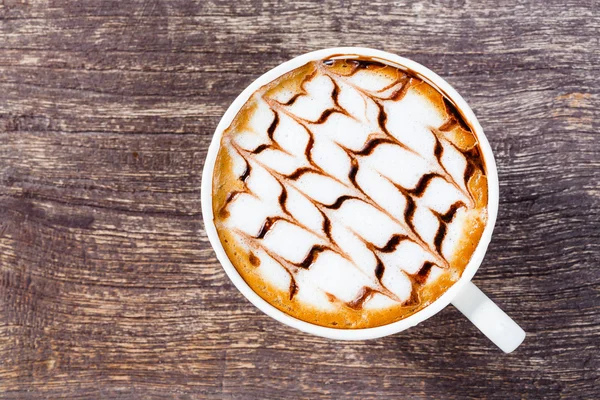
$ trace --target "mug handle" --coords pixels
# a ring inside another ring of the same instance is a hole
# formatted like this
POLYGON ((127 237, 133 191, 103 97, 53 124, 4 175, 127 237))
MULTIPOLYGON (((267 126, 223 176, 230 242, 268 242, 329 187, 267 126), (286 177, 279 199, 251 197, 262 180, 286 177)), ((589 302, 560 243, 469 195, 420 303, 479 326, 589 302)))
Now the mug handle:
POLYGON ((505 353, 509 353, 515 350, 523 341, 526 335, 525 331, 492 301, 474 284, 469 281, 452 301, 453 306, 466 316, 474 325, 505 353))

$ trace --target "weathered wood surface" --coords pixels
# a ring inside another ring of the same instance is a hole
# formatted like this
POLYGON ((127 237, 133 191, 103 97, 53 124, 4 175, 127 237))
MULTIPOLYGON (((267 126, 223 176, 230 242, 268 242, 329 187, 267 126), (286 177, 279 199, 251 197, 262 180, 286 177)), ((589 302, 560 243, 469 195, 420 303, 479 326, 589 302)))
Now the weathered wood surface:
POLYGON ((4 0, 0 5, 0 398, 78 397, 284 398, 600 398, 600 117, 600 10, 595 0, 517 2, 497 1, 300 2, 156 1, 83 1, 4 0), (335 342, 302 334, 269 319, 244 299, 224 275, 205 236, 200 209, 200 175, 208 145, 219 118, 236 95, 257 76, 281 62, 306 51, 337 45, 363 45, 402 54, 428 66, 451 82, 473 106, 496 152, 501 184, 501 207, 493 242, 475 282, 524 327, 530 336, 514 354, 503 355, 451 306, 414 329, 379 340, 351 343, 335 342))

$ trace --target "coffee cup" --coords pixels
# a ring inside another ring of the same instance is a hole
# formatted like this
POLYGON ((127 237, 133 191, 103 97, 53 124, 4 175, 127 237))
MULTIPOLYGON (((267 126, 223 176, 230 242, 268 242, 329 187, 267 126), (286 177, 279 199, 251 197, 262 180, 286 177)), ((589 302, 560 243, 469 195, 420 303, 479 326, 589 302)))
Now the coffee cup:
POLYGON ((236 287, 249 301, 266 314, 280 322, 307 333, 327 338, 341 340, 363 340, 377 338, 397 333, 423 322, 450 304, 454 305, 490 339, 505 352, 510 353, 521 344, 525 337, 525 332, 478 288, 470 281, 483 261, 492 233, 498 210, 499 195, 497 169, 491 148, 480 125, 470 107, 451 85, 429 69, 411 60, 384 51, 355 47, 342 47, 315 51, 297 57, 274 68, 261 76, 250 85, 235 99, 222 118, 215 131, 206 159, 203 172, 201 193, 202 209, 206 233, 224 270, 236 287), (367 59, 403 70, 408 70, 421 80, 435 87, 459 110, 477 138, 479 150, 485 162, 487 182, 487 221, 480 238, 468 262, 459 278, 446 291, 425 307, 405 318, 384 325, 357 329, 338 328, 311 323, 294 317, 271 304, 253 290, 236 268, 225 250, 217 231, 213 206, 213 175, 223 135, 242 108, 257 91, 274 80, 312 61, 337 59, 367 59))

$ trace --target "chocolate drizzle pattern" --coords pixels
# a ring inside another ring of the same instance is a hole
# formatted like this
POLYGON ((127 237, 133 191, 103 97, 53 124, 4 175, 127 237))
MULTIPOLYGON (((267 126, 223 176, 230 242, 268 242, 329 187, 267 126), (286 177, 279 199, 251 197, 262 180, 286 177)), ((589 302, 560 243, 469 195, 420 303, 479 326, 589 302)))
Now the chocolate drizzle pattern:
MULTIPOLYGON (((266 142, 258 144, 252 149, 244 148, 231 139, 229 149, 243 160, 245 168, 239 177, 245 190, 230 193, 218 214, 223 218, 229 217, 228 207, 243 193, 253 195, 248 183, 255 167, 264 169, 276 180, 281 189, 277 199, 280 209, 280 214, 267 216, 255 236, 242 231, 236 233, 255 249, 264 252, 288 272, 290 280, 289 299, 293 299, 300 289, 297 279, 299 273, 310 269, 325 252, 332 252, 352 263, 352 257, 340 248, 332 233, 332 214, 350 202, 360 202, 377 210, 400 227, 399 232, 392 234, 385 244, 379 246, 362 237, 357 231, 352 233, 373 254, 375 266, 371 274, 354 265, 371 282, 359 290, 354 299, 344 302, 331 293, 324 293, 330 302, 338 302, 353 310, 361 310, 377 293, 406 305, 419 303, 419 288, 425 285, 434 267, 448 270, 449 262, 443 254, 444 241, 450 225, 461 209, 468 210, 474 207, 474 198, 469 189, 469 182, 475 173, 485 174, 483 162, 476 144, 465 150, 446 138, 445 133, 459 127, 468 133, 473 132, 454 105, 444 97, 444 105, 449 118, 440 126, 431 128, 434 140, 433 157, 437 163, 436 170, 421 175, 414 187, 405 187, 387 176, 381 176, 402 195, 406 202, 402 218, 392 214, 367 193, 358 181, 362 161, 384 146, 396 146, 412 154, 419 155, 412 147, 401 141, 388 130, 389 117, 386 111, 386 102, 400 102, 412 87, 423 81, 398 69, 397 79, 377 91, 367 90, 353 83, 350 78, 360 71, 390 67, 368 60, 326 60, 315 64, 314 71, 304 76, 299 90, 286 100, 280 101, 262 94, 262 99, 272 111, 272 119, 266 130, 266 142), (357 150, 337 142, 337 146, 349 157, 349 169, 345 180, 326 171, 314 159, 316 136, 315 127, 324 124, 336 113, 351 119, 355 117, 340 104, 340 92, 348 88, 355 91, 366 102, 371 102, 377 109, 376 121, 377 131, 371 133, 364 144, 357 150), (415 273, 401 272, 411 281, 412 291, 408 299, 401 300, 382 282, 388 266, 382 259, 383 255, 395 253, 404 242, 415 244, 425 251, 427 259, 415 273), (282 173, 261 160, 260 155, 268 151, 277 151, 283 154, 291 154, 275 139, 283 117, 291 119, 307 133, 307 139, 304 151, 305 164, 289 173, 282 173), (437 178, 449 184, 463 197, 443 212, 429 210, 437 220, 438 226, 432 241, 428 242, 414 225, 420 199, 437 178), (301 262, 293 262, 270 250, 263 244, 266 237, 280 223, 292 224, 314 235, 320 241, 311 246, 301 262), (291 110, 300 99, 310 95, 305 86, 318 77, 328 77, 333 87, 329 95, 332 106, 324 109, 316 119, 301 117, 291 110), (301 190, 300 180, 311 174, 326 177, 345 189, 346 193, 329 202, 317 200, 301 190), (290 190, 299 193, 317 209, 322 220, 320 231, 316 231, 298 220, 289 209, 290 190), (466 162, 462 182, 456 181, 443 163, 445 148, 450 146, 464 156, 466 162), (342 73, 341 64, 345 65, 342 73)), ((260 266, 260 259, 251 251, 249 260, 252 265, 260 266)))

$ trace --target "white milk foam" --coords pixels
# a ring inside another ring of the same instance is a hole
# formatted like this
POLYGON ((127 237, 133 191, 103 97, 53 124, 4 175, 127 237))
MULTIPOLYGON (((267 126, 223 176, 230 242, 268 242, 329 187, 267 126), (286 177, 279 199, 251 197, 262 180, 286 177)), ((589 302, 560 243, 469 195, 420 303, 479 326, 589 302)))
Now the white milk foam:
POLYGON ((303 84, 303 91, 297 93, 286 87, 267 97, 264 90, 258 92, 250 99, 258 106, 242 131, 236 132, 224 144, 233 160, 233 171, 240 177, 247 169, 246 191, 236 195, 227 206, 230 215, 224 222, 248 251, 260 259, 259 269, 263 279, 280 290, 288 290, 293 279, 296 292, 289 295, 317 309, 330 310, 341 302, 350 307, 363 307, 368 310, 382 309, 408 301, 416 283, 414 277, 426 263, 431 263, 423 285, 433 283, 447 266, 457 249, 466 215, 474 204, 465 186, 466 157, 450 143, 441 141, 442 157, 435 157, 436 136, 432 131, 447 122, 448 116, 408 80, 397 82, 370 69, 361 69, 349 76, 338 75, 320 63, 314 76, 303 84), (435 239, 443 223, 439 216, 447 213, 457 203, 461 204, 446 227, 442 245, 436 251, 435 239), (433 174, 422 193, 411 193, 428 174, 433 174), (404 85, 409 87, 400 99, 385 100, 404 85), (361 152, 373 138, 385 139, 369 152, 361 152), (395 236, 400 240, 386 248, 395 236), (413 209, 407 222, 407 207, 413 209), (387 117, 381 125, 381 112, 387 117))

